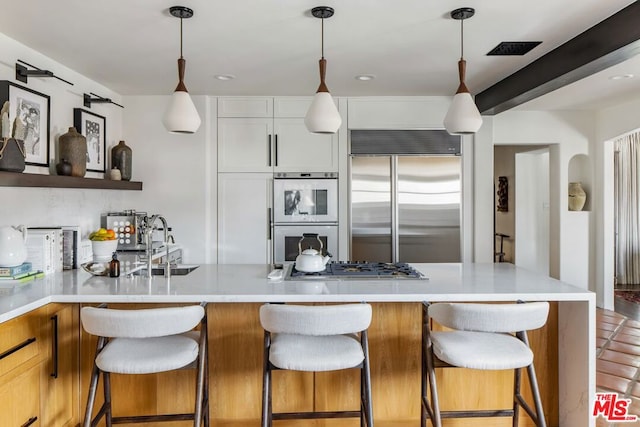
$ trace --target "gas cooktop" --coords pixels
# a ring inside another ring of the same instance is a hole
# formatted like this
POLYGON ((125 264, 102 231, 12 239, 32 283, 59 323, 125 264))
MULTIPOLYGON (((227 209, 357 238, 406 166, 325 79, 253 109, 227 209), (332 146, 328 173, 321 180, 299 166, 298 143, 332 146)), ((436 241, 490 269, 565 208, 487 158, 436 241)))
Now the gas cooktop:
POLYGON ((290 265, 286 280, 327 279, 427 279, 424 275, 417 270, 406 263, 359 262, 340 261, 336 262, 329 262, 326 266, 325 270, 313 273, 307 273, 296 270, 295 263, 290 265))

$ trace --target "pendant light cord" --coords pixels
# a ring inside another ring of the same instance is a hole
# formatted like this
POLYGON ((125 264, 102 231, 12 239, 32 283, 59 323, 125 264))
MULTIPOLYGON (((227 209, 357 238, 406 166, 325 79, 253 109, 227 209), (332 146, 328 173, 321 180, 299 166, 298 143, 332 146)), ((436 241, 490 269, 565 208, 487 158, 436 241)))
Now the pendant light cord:
POLYGON ((183 19, 184 18, 180 17, 180 58, 183 58, 183 19))
POLYGON ((465 58, 464 57, 464 19, 461 19, 461 40, 460 38, 461 44, 461 59, 465 58))
POLYGON ((324 59, 324 16, 321 20, 321 58, 324 59))

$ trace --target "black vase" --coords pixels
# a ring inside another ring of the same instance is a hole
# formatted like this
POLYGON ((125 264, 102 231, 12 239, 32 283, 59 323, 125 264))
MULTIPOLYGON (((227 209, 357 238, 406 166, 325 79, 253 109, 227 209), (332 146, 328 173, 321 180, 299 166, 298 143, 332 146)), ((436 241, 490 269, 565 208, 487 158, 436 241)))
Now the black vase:
POLYGON ((56 166, 56 171, 58 175, 65 176, 71 176, 72 174, 72 164, 68 161, 65 159, 61 159, 61 160, 56 166))
POLYGON ((125 141, 120 141, 117 145, 112 148, 111 153, 111 164, 112 168, 116 168, 120 170, 121 174, 121 179, 125 181, 130 181, 132 176, 132 151, 130 147, 125 144, 125 141))

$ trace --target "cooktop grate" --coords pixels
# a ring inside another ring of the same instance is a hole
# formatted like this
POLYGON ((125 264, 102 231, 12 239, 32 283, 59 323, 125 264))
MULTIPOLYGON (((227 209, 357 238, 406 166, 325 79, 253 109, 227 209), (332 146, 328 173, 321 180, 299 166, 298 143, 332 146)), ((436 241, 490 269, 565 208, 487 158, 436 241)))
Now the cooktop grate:
POLYGON ((321 278, 334 278, 338 279, 343 278, 382 278, 395 279, 399 278, 422 279, 426 278, 420 272, 406 263, 359 262, 340 262, 331 262, 327 264, 325 270, 318 272, 310 273, 299 271, 295 268, 295 263, 291 268, 289 278, 294 279, 321 278))

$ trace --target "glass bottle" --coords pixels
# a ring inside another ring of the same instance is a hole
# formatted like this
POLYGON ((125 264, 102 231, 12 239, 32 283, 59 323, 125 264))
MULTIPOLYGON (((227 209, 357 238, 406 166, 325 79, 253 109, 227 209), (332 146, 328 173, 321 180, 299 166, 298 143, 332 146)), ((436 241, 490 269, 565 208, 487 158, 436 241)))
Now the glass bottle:
POLYGON ((117 258, 117 253, 113 252, 112 256, 112 260, 110 261, 109 268, 109 273, 110 277, 119 277, 120 275, 120 263, 118 259, 117 258))

